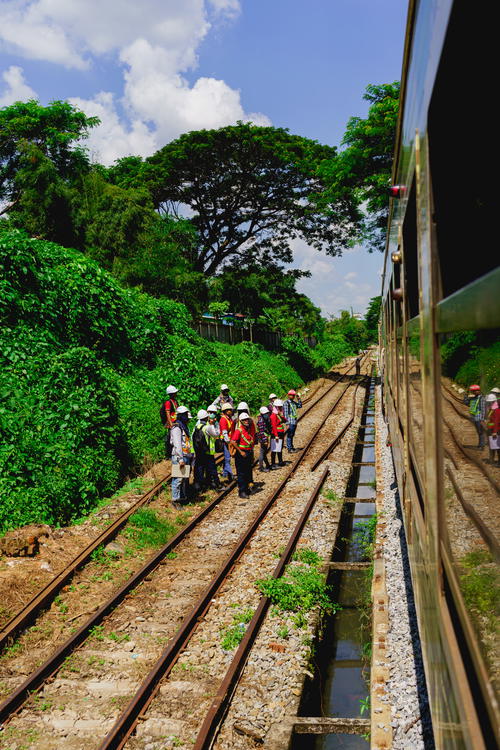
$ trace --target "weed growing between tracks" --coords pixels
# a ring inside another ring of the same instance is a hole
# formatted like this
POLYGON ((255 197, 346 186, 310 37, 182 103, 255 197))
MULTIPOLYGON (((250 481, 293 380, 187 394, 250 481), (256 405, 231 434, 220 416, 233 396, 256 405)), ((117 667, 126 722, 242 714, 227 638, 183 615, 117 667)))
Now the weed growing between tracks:
POLYGON ((242 640, 246 630, 246 626, 252 618, 255 611, 249 608, 242 612, 238 613, 233 616, 233 625, 221 632, 221 646, 224 651, 230 651, 237 647, 242 640))
POLYGON ((295 553, 292 563, 288 565, 283 575, 279 578, 269 578, 257 580, 255 585, 264 595, 268 596, 278 611, 295 613, 293 620, 296 627, 301 629, 306 623, 305 614, 318 605, 323 612, 332 613, 340 609, 339 605, 331 600, 324 576, 319 569, 322 560, 314 551, 307 548, 301 548, 295 553))

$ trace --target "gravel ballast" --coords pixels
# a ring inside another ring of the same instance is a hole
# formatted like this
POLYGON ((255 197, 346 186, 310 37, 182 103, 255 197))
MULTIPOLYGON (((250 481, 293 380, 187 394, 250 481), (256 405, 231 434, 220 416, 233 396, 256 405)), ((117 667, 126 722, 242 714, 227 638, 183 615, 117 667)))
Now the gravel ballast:
POLYGON ((391 704, 391 712, 394 750, 431 750, 434 746, 432 727, 420 643, 404 528, 391 448, 387 446, 388 430, 380 410, 377 416, 378 439, 380 443, 383 474, 383 502, 386 527, 386 538, 384 542, 384 556, 389 607, 389 631, 387 637, 387 644, 390 678, 386 684, 387 692, 383 700, 391 704))

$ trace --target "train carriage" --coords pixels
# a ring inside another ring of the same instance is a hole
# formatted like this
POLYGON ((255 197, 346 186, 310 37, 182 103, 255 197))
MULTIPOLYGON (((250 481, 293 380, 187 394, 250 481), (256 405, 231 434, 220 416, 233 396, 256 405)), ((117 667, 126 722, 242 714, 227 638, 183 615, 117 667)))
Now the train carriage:
POLYGON ((492 380, 499 371, 500 279, 494 229, 497 203, 492 187, 495 119, 492 114, 496 92, 493 57, 496 47, 489 3, 477 4, 447 0, 420 0, 409 5, 388 237, 383 274, 380 359, 385 408, 391 436, 405 524, 436 744, 438 748, 491 748, 499 746, 499 686, 500 658, 492 603, 498 599, 499 525, 500 467, 488 462, 488 449, 477 450, 477 436, 461 394, 450 379, 444 355, 454 346, 474 346, 483 352, 482 388, 489 389, 500 384, 492 380))

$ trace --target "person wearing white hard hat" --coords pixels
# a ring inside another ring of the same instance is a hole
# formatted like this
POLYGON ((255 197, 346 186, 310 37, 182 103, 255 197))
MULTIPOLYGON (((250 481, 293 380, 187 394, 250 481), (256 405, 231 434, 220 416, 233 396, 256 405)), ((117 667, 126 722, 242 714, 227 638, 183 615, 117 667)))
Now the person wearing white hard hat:
MULTIPOLYGON (((256 429, 255 424, 253 420, 250 416, 250 410, 247 402, 242 401, 237 404, 235 423, 235 429, 240 426, 240 415, 244 413, 247 414, 251 424, 251 430, 254 435, 256 433, 256 429)), ((253 460, 250 464, 250 475, 249 484, 252 488, 254 483, 253 478, 253 460)))
POLYGON ((268 459, 268 455, 270 446, 271 431, 271 427, 269 410, 265 405, 260 408, 259 416, 257 420, 257 437, 260 449, 259 452, 259 472, 270 472, 270 464, 268 459))
POLYGON ((297 410, 302 407, 301 394, 296 392, 293 388, 288 391, 288 397, 283 404, 283 414, 288 424, 288 428, 286 433, 287 447, 288 452, 295 452, 295 449, 293 445, 293 438, 295 434, 298 420, 297 415, 297 410))
POLYGON ((270 414, 275 413, 277 413, 277 409, 274 405, 275 399, 276 401, 277 396, 274 392, 269 395, 269 403, 267 408, 268 408, 270 414))
POLYGON ((172 425, 170 432, 172 471, 172 480, 171 484, 172 492, 172 501, 175 508, 188 501, 189 469, 185 472, 185 467, 191 465, 193 457, 191 445, 191 439, 188 422, 190 416, 188 408, 184 406, 178 406, 176 412, 176 418, 172 425), (177 472, 177 467, 179 467, 179 476, 174 476, 177 472))
POLYGON ((500 410, 496 392, 490 392, 485 399, 487 411, 486 422, 486 428, 488 437, 489 453, 490 462, 494 463, 496 458, 497 463, 500 464, 500 410))
POLYGON ((220 432, 223 442, 223 452, 224 456, 223 469, 223 475, 229 483, 233 481, 233 474, 231 464, 231 455, 229 449, 230 437, 234 428, 233 409, 230 402, 226 402, 221 405, 222 415, 219 421, 219 426, 220 432))
POLYGON ((287 422, 283 413, 283 402, 279 399, 275 399, 274 404, 276 411, 271 414, 270 418, 272 430, 271 449, 271 469, 275 469, 275 462, 277 467, 281 467, 285 466, 282 456, 284 438, 287 428, 287 422))
POLYGON ((164 403, 163 401, 160 411, 160 418, 165 430, 164 442, 165 444, 165 456, 168 460, 171 456, 171 449, 170 432, 173 424, 176 418, 176 412, 178 405, 178 391, 176 387, 170 384, 166 389, 167 399, 164 403))
POLYGON ((215 442, 220 434, 219 427, 216 423, 216 410, 211 412, 208 410, 200 409, 197 415, 197 423, 193 432, 193 445, 195 453, 195 490, 200 491, 205 484, 209 484, 212 489, 220 489, 222 486, 220 482, 215 461, 215 442))
POLYGON ((231 435, 230 445, 234 451, 239 495, 242 498, 249 498, 250 486, 252 479, 253 448, 256 440, 256 435, 255 426, 248 413, 242 412, 238 423, 231 435))
POLYGON ((230 393, 228 384, 223 383, 220 387, 220 392, 219 396, 215 399, 213 403, 217 408, 222 410, 222 405, 225 403, 230 403, 231 407, 234 408, 234 401, 230 393))

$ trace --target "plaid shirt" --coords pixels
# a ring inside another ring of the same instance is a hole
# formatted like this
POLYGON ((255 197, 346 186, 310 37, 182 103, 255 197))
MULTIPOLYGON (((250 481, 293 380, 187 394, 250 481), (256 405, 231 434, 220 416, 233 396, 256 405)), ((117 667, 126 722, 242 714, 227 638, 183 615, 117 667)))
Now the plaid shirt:
POLYGON ((297 399, 293 401, 290 399, 286 400, 283 405, 283 413, 289 425, 293 425, 297 424, 297 410, 302 407, 302 402, 299 396, 297 399))

